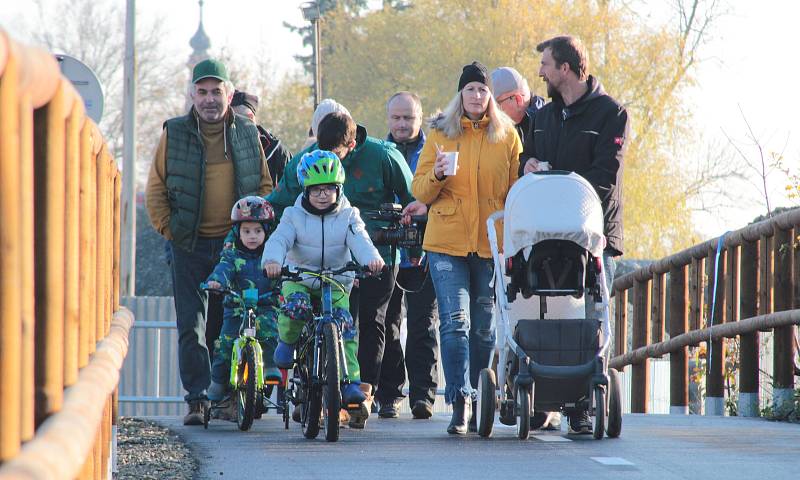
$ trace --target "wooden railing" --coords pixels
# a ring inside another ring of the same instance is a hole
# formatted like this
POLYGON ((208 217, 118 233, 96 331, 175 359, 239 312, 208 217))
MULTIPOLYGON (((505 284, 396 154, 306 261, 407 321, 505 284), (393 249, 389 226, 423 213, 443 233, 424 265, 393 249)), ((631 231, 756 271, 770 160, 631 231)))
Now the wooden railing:
POLYGON ((17 44, 0 29, 0 277, 0 478, 107 478, 111 431, 116 413, 115 392, 119 371, 127 349, 127 336, 134 317, 118 305, 120 174, 96 125, 85 114, 83 100, 61 72, 54 57, 47 52, 17 44))
POLYGON ((705 377, 706 414, 723 414, 725 349, 723 338, 740 337, 738 414, 744 416, 759 416, 759 332, 773 330, 773 389, 772 408, 778 413, 793 409, 795 355, 794 330, 800 319, 800 209, 794 209, 671 255, 614 281, 615 311, 615 354, 609 365, 616 368, 631 364, 631 412, 646 413, 649 399, 649 359, 670 354, 670 404, 672 413, 688 413, 688 390, 689 384, 688 347, 706 341, 709 363, 705 377), (632 342, 628 342, 628 298, 632 288, 632 342), (665 342, 666 332, 671 338, 665 342))

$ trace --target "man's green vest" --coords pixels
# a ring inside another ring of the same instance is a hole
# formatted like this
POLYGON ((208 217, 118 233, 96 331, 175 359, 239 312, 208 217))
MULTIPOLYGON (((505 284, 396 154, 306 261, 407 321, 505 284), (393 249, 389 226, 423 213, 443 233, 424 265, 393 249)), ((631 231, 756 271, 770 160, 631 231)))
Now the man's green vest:
MULTIPOLYGON (((192 111, 188 115, 167 120, 164 125, 167 130, 166 166, 166 187, 171 210, 169 225, 174 244, 190 252, 194 249, 204 198, 206 154, 199 130, 199 123, 192 111)), ((257 195, 261 183, 263 162, 260 151, 259 136, 255 124, 244 117, 234 114, 234 119, 226 131, 227 151, 232 153, 236 199, 249 195, 257 195)))

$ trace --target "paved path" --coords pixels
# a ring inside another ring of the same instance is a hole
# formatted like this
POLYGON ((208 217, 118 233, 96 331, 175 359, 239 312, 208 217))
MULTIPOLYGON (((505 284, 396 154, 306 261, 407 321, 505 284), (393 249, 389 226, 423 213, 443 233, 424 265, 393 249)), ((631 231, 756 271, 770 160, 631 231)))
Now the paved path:
POLYGON ((371 418, 363 431, 344 429, 337 443, 326 443, 322 433, 319 439, 310 441, 303 438, 298 425, 293 423, 287 432, 277 417, 270 415, 255 423, 251 432, 240 432, 233 423, 213 421, 206 432, 200 427, 184 427, 176 417, 155 417, 158 421, 182 435, 200 462, 200 479, 284 478, 297 479, 429 479, 433 480, 466 479, 528 479, 539 478, 596 479, 795 479, 800 478, 800 425, 772 422, 756 419, 654 415, 625 415, 621 438, 596 441, 589 436, 578 437, 555 432, 537 433, 526 441, 517 440, 514 428, 497 423, 492 439, 483 439, 474 434, 464 437, 448 436, 445 431, 449 417, 440 414, 426 421, 403 418, 392 420, 371 418))

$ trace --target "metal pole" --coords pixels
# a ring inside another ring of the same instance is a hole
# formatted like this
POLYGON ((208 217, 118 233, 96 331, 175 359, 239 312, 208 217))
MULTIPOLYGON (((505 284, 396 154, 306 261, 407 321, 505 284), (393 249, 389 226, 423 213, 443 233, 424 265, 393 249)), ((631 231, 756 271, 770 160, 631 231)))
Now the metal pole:
POLYGON ((321 63, 321 47, 320 43, 321 39, 320 24, 321 18, 317 18, 313 23, 315 39, 314 47, 315 69, 315 77, 314 81, 315 89, 315 108, 321 103, 322 99, 321 63))
POLYGON ((124 71, 123 126, 123 169, 122 206, 121 210, 122 220, 120 280, 121 294, 132 296, 135 292, 136 208, 136 130, 135 126, 136 110, 136 65, 135 42, 135 0, 127 0, 126 19, 126 31, 125 35, 126 43, 124 71))

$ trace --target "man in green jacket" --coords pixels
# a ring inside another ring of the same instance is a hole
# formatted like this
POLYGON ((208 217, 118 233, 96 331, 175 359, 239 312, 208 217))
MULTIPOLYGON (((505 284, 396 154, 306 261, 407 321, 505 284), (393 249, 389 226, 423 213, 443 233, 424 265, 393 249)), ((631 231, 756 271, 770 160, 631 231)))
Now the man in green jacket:
POLYGON ((200 284, 210 275, 218 261, 224 237, 231 228, 230 211, 237 199, 250 195, 267 195, 272 189, 272 182, 255 124, 245 117, 233 113, 229 106, 234 90, 225 67, 221 62, 209 59, 194 66, 190 93, 193 105, 189 114, 166 121, 149 175, 146 194, 146 202, 150 219, 155 230, 167 240, 177 320, 179 369, 190 412, 183 418, 186 425, 203 425, 203 409, 207 407, 206 390, 210 383, 210 362, 206 336, 206 312, 216 311, 221 325, 221 305, 209 304, 206 292, 200 289, 200 284))
MULTIPOLYGON (((399 202, 405 205, 414 202, 410 187, 412 176, 404 157, 391 143, 368 136, 365 128, 356 124, 350 116, 342 112, 329 113, 319 124, 316 143, 308 147, 307 151, 322 149, 334 152, 341 160, 346 172, 344 192, 350 203, 360 210, 369 233, 388 224, 367 218, 363 212, 380 208, 381 204, 399 202)), ((372 406, 372 388, 379 380, 385 342, 385 325, 386 309, 394 288, 399 260, 399 251, 386 245, 376 245, 389 270, 380 277, 361 280, 360 285, 352 289, 350 303, 351 314, 359 325, 359 351, 358 358, 361 370, 362 389, 367 396, 367 406, 372 406)), ((306 150, 296 155, 286 167, 286 173, 268 198, 279 216, 283 209, 293 204, 302 191, 296 176, 287 172, 296 172, 297 164, 306 150)), ((351 418, 355 428, 364 428, 362 419, 351 418)))

